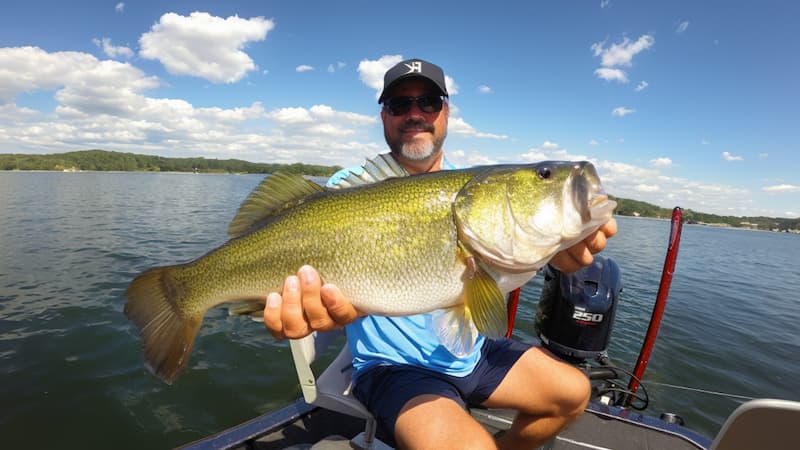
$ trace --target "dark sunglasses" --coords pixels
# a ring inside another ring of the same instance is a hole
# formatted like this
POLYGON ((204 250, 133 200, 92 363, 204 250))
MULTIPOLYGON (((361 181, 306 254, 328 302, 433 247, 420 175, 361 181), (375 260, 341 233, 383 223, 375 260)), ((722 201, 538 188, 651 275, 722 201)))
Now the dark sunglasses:
POLYGON ((411 110, 412 104, 416 103, 419 109, 423 112, 428 113, 432 113, 441 111, 443 107, 443 97, 434 95, 424 95, 417 97, 403 96, 390 98, 384 102, 384 108, 391 116, 399 116, 407 114, 411 110))

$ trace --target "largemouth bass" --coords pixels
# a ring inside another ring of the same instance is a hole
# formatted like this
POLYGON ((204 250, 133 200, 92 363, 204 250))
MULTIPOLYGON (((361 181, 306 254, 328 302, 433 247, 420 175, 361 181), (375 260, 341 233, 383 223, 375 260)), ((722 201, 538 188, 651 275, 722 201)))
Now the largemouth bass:
POLYGON ((281 291, 285 277, 296 272, 301 265, 309 264, 317 269, 325 282, 336 284, 358 309, 368 314, 407 315, 448 308, 436 325, 442 344, 455 354, 466 352, 475 340, 474 329, 488 336, 501 336, 506 329, 505 294, 525 283, 558 252, 580 241, 610 219, 616 204, 606 196, 594 166, 587 162, 543 162, 534 164, 486 166, 393 178, 339 190, 330 190, 297 176, 278 174, 267 177, 243 203, 230 228, 231 240, 190 263, 151 269, 136 277, 126 291, 125 313, 139 328, 148 368, 170 384, 186 365, 199 328, 207 310, 225 302, 250 301, 264 304, 267 292, 281 291))

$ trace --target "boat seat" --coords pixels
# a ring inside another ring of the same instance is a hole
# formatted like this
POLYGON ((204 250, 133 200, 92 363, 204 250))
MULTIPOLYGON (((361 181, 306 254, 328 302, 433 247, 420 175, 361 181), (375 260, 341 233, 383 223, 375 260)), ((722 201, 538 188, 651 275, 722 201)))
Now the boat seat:
POLYGON ((711 450, 742 450, 759 449, 782 450, 797 449, 798 445, 794 428, 800 424, 800 402, 794 401, 770 399, 758 399, 749 401, 741 405, 728 417, 711 446, 711 450))
POLYGON ((366 421, 366 429, 350 442, 358 448, 371 449, 391 449, 386 444, 375 438, 377 424, 375 419, 362 403, 351 394, 353 369, 351 352, 345 343, 337 356, 323 372, 317 378, 311 366, 315 359, 345 334, 344 329, 324 332, 316 332, 304 338, 290 340, 290 346, 294 362, 304 399, 308 403, 333 411, 349 415, 366 421))

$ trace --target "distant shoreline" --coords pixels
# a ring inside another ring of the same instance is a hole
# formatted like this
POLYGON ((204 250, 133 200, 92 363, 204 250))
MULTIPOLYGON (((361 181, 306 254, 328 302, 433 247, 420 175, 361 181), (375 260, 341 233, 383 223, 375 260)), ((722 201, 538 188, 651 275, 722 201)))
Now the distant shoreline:
MULTIPOLYGON (((12 170, 0 170, 0 174, 6 172, 15 173, 49 173, 78 174, 82 173, 101 174, 160 174, 183 175, 229 175, 244 176, 248 175, 259 176, 265 176, 269 174, 241 172, 243 173, 223 172, 217 171, 207 172, 167 171, 147 171, 143 170, 135 171, 115 170, 117 171, 99 170, 49 170, 16 169, 12 170)), ((800 229, 772 230, 718 223, 710 223, 690 221, 684 220, 684 224, 719 229, 727 229, 778 233, 795 234, 800 234, 800 229)), ((636 219, 664 221, 669 221, 672 219, 661 216, 657 217, 642 215, 627 214, 615 212, 615 216, 636 219)), ((314 175, 302 175, 307 178, 326 178, 314 175)), ((624 200, 617 198, 617 200, 624 200)))

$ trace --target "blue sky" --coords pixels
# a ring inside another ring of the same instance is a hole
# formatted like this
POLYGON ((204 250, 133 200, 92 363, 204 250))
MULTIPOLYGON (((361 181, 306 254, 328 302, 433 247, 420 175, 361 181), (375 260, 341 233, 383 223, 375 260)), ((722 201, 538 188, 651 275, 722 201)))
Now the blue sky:
POLYGON ((800 88, 800 2, 679 1, 655 2, 613 0, 494 2, 451 1, 390 3, 363 1, 27 1, 4 5, 0 17, 0 153, 54 153, 92 148, 180 157, 236 158, 261 162, 353 165, 385 150, 376 99, 385 69, 404 58, 419 57, 441 65, 448 76, 452 110, 446 149, 450 161, 462 165, 534 161, 544 159, 588 159, 596 164, 610 194, 670 207, 677 205, 706 213, 800 217, 800 159, 798 155, 800 88))

